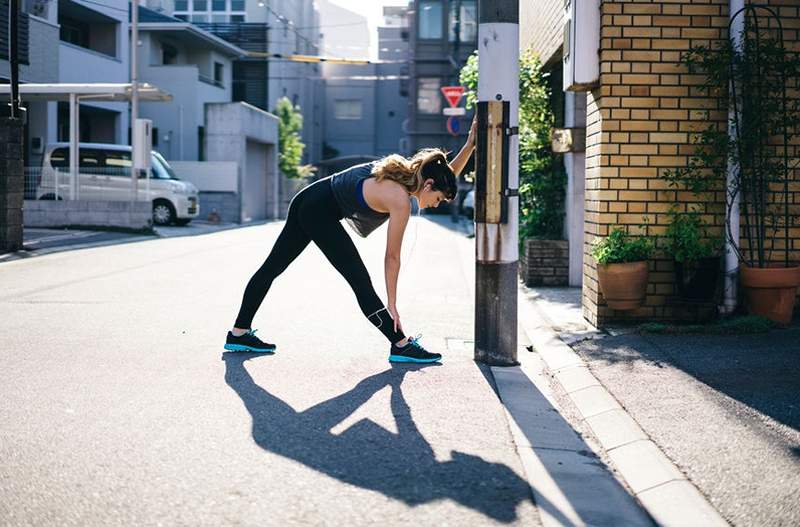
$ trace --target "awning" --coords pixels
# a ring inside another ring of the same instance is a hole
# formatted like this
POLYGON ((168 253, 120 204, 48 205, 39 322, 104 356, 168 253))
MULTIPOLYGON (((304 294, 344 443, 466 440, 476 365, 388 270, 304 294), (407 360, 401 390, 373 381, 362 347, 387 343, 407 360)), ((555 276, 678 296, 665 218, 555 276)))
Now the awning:
MULTIPOLYGON (((131 83, 95 83, 79 84, 57 83, 51 84, 27 83, 19 85, 20 98, 24 101, 69 101, 71 95, 75 95, 80 100, 115 102, 127 102, 131 100, 131 83)), ((139 100, 151 102, 168 102, 172 100, 172 95, 149 83, 139 83, 138 88, 139 100)), ((0 84, 0 96, 10 96, 10 84, 0 84)))

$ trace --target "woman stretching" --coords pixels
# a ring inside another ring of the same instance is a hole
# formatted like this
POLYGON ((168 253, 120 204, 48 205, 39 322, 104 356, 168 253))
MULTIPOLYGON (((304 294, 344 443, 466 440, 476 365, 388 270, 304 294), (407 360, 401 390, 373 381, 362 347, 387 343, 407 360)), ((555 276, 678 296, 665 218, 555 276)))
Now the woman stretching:
POLYGON ((404 335, 396 304, 396 293, 400 264, 401 244, 411 209, 410 196, 416 198, 420 208, 437 207, 442 200, 452 200, 456 193, 456 178, 466 164, 474 147, 476 125, 473 121, 467 142, 449 165, 445 153, 438 149, 424 149, 410 159, 394 154, 374 162, 358 165, 313 183, 298 193, 291 202, 285 225, 266 260, 247 284, 239 313, 234 326, 227 334, 225 349, 232 351, 274 352, 276 346, 260 340, 251 328, 251 322, 275 278, 313 241, 350 285, 363 314, 390 342, 389 362, 433 363, 441 359, 441 354, 427 352, 414 337, 408 338, 404 335), (389 223, 384 263, 388 306, 384 305, 374 290, 368 272, 353 243, 339 221, 344 218, 364 238, 388 219, 389 223))

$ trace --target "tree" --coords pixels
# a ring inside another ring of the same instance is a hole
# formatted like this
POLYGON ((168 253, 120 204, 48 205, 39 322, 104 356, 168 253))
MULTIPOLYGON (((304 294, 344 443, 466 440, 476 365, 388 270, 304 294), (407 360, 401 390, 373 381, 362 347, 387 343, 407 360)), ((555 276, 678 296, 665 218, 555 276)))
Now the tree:
POLYGON ((303 119, 299 106, 294 106, 287 97, 282 97, 278 101, 274 111, 279 120, 279 168, 287 178, 300 178, 308 176, 312 170, 309 165, 301 166, 300 164, 305 146, 301 139, 300 133, 303 126, 303 119))
MULTIPOLYGON (((554 238, 558 239, 562 237, 566 175, 561 159, 551 153, 550 140, 554 119, 549 103, 550 94, 547 84, 548 73, 543 71, 539 58, 530 49, 521 54, 519 62, 519 172, 520 241, 527 237, 554 238)), ((459 80, 466 88, 466 107, 470 108, 477 103, 478 65, 478 53, 476 50, 461 70, 459 80)))

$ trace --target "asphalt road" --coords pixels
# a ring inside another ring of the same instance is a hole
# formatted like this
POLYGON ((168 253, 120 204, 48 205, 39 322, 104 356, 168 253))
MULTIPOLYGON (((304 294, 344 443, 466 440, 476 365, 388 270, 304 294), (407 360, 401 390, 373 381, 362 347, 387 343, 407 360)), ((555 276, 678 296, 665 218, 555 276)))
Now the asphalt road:
MULTIPOLYGON (((0 264, 0 460, 0 523, 15 525, 302 525, 460 525, 509 524, 538 525, 538 516, 501 407, 487 373, 475 364, 467 347, 446 344, 472 339, 472 294, 467 277, 471 270, 470 247, 462 236, 424 220, 412 220, 406 239, 398 305, 406 333, 424 332, 423 344, 446 354, 442 366, 390 367, 384 338, 361 316, 351 290, 315 247, 310 247, 275 283, 254 323, 262 337, 279 345, 276 355, 222 354, 225 332, 233 322, 246 281, 266 256, 282 224, 276 223, 199 236, 154 240, 53 254, 0 264)), ((357 241, 379 294, 383 294, 382 255, 385 231, 357 241)))
POLYGON ((706 496, 712 504, 728 521, 737 526, 800 526, 800 362, 800 326, 761 335, 717 336, 651 336, 627 335, 584 342, 574 346, 593 372, 648 434, 706 496))

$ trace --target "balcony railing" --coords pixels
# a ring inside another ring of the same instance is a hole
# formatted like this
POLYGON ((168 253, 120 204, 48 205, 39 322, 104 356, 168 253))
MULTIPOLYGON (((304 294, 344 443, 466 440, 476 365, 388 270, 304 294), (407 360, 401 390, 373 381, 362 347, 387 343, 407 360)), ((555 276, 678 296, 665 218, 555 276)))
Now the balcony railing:
POLYGON ((224 88, 222 81, 217 80, 207 76, 200 74, 198 74, 198 79, 202 82, 206 83, 207 84, 213 85, 220 88, 224 88))
POLYGON ((265 23, 199 23, 193 23, 199 27, 247 51, 264 52, 268 52, 268 37, 269 25, 265 23))

